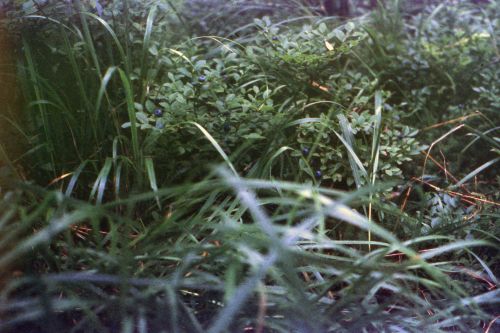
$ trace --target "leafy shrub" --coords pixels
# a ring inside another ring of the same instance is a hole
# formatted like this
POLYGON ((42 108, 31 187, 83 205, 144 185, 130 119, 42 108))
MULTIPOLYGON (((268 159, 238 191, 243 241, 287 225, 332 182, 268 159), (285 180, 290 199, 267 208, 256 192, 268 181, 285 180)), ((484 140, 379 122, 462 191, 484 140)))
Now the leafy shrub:
MULTIPOLYGON (((342 75, 338 72, 346 58, 365 36, 350 24, 332 31, 324 24, 303 26, 300 33, 282 32, 266 18, 255 22, 261 32, 244 45, 221 39, 214 42, 195 41, 173 50, 162 40, 157 41, 149 52, 160 63, 155 81, 163 84, 151 84, 145 105, 136 104, 136 115, 142 129, 152 133, 148 153, 158 157, 157 162, 168 173, 193 172, 193 160, 212 160, 215 151, 189 122, 202 124, 227 153, 237 151, 239 147, 247 147, 237 160, 240 170, 266 156, 263 152, 271 152, 281 145, 295 147, 293 163, 299 163, 303 172, 317 178, 300 157, 304 149, 311 149, 320 136, 319 148, 312 150, 316 172, 335 182, 352 182, 351 170, 347 160, 347 150, 335 135, 335 130, 340 131, 338 115, 346 115, 350 122, 351 134, 357 138, 360 158, 368 163, 370 152, 363 147, 370 144, 374 119, 370 114, 373 104, 367 95, 375 93, 375 83, 359 72, 345 71, 342 75), (290 129, 288 123, 302 123, 302 119, 317 116, 320 123, 305 123, 290 129)), ((382 169, 386 176, 400 175, 399 165, 420 149, 413 136, 416 132, 400 124, 398 112, 388 105, 383 114, 385 127, 382 133, 382 169)))
POLYGON ((490 47, 492 40, 498 38, 498 30, 494 27, 499 23, 495 18, 495 9, 492 4, 483 9, 467 3, 454 6, 438 5, 428 6, 420 13, 404 18, 397 1, 395 4, 374 13, 374 30, 369 30, 371 39, 365 50, 370 50, 365 59, 380 77, 380 83, 384 89, 393 92, 391 101, 395 104, 404 103, 407 113, 424 125, 434 124, 449 116, 448 109, 458 105, 463 105, 477 98, 477 94, 471 88, 481 81, 480 70, 495 62, 495 51, 490 47))
MULTIPOLYGON (((286 115, 276 112, 273 97, 276 92, 266 84, 263 76, 260 77, 255 64, 251 63, 245 55, 230 49, 219 49, 217 57, 208 57, 200 51, 187 58, 182 48, 175 51, 183 55, 173 58, 167 49, 168 55, 161 55, 161 47, 159 56, 163 58, 165 66, 162 70, 164 76, 157 77, 160 84, 151 86, 149 95, 144 106, 137 105, 139 110, 136 114, 142 128, 153 134, 149 143, 151 154, 159 157, 158 162, 168 170, 178 170, 186 166, 186 170, 195 171, 191 167, 193 160, 201 160, 214 161, 214 149, 190 122, 201 123, 210 134, 229 153, 247 141, 252 140, 254 145, 241 164, 251 162, 272 138, 271 132, 281 125, 286 115), (170 166, 163 165, 166 161, 170 161, 170 166)), ((190 46, 190 52, 197 48, 190 46)))
MULTIPOLYGON (((352 171, 347 160, 348 152, 333 130, 340 131, 338 115, 346 115, 356 141, 354 153, 367 165, 370 153, 363 145, 370 144, 370 123, 375 120, 366 113, 373 109, 372 97, 375 93, 375 80, 363 72, 350 70, 349 58, 367 35, 350 22, 335 29, 320 21, 304 25, 284 27, 272 24, 269 18, 255 19, 255 24, 242 30, 238 40, 209 37, 180 41, 171 34, 172 29, 185 23, 174 5, 158 4, 146 13, 138 1, 101 3, 77 3, 76 7, 48 2, 42 9, 71 27, 61 35, 60 24, 50 22, 36 33, 45 35, 43 44, 37 44, 36 39, 27 40, 30 50, 26 75, 35 78, 58 78, 42 89, 27 91, 25 95, 48 101, 34 106, 44 118, 33 115, 33 133, 43 132, 46 136, 37 138, 40 144, 49 143, 35 157, 41 167, 39 173, 48 172, 49 179, 92 158, 97 145, 102 156, 108 157, 119 150, 128 155, 127 128, 137 123, 141 131, 136 135, 131 132, 135 169, 141 169, 141 156, 151 156, 162 171, 158 176, 159 184, 174 182, 188 174, 195 177, 205 174, 206 165, 194 165, 193 160, 218 161, 217 151, 193 123, 201 124, 231 158, 238 170, 250 170, 264 163, 282 147, 292 147, 292 154, 279 161, 278 169, 281 177, 295 178, 296 170, 302 170, 302 179, 312 177, 352 184, 352 171), (130 120, 122 101, 127 93, 132 95, 136 119, 130 120), (39 62, 34 54, 57 55, 57 62, 48 66, 39 62), (118 78, 116 67, 123 70, 132 86, 128 93, 118 78), (303 149, 312 149, 312 167, 300 156, 303 149), (77 24, 78 8, 95 11, 97 15, 85 14, 80 17, 82 28, 77 24), (321 124, 303 123, 302 118, 323 118, 321 124), (79 133, 74 133, 77 123, 87 123, 92 125, 78 128, 79 133), (120 13, 126 13, 131 22, 120 19, 120 13), (72 14, 66 18, 61 17, 62 12, 70 10, 72 14), (70 82, 64 88, 57 82, 70 82), (101 94, 98 104, 93 98, 101 94), (321 145, 318 149, 312 147, 316 142, 321 145)), ((383 163, 382 169, 386 176, 400 175, 400 163, 408 160, 419 148, 413 138, 404 138, 405 146, 399 147, 399 140, 415 131, 400 125, 396 111, 388 105, 383 114, 385 127, 381 135, 383 163)), ((26 7, 26 13, 38 7, 26 7)))
MULTIPOLYGON (((330 179, 335 182, 347 181, 347 185, 352 185, 355 181, 353 166, 348 160, 355 154, 366 169, 370 166, 371 148, 375 125, 377 121, 376 116, 373 111, 375 106, 363 96, 354 100, 351 104, 352 111, 343 116, 343 112, 337 112, 336 116, 321 114, 318 122, 307 123, 300 126, 298 137, 298 141, 302 147, 301 152, 315 169, 320 170, 326 179, 330 179), (353 149, 354 154, 345 148, 346 144, 353 149)), ((418 132, 402 124, 399 120, 399 112, 386 104, 387 108, 382 111, 384 116, 383 129, 380 136, 380 169, 382 173, 381 178, 389 179, 394 176, 401 176, 402 172, 400 166, 405 162, 410 161, 412 156, 420 152, 423 148, 414 137, 418 132)), ((358 185, 367 184, 367 177, 359 179, 358 185)), ((364 88, 352 87, 349 82, 348 90, 354 89, 365 90, 364 88)), ((310 171, 310 165, 303 165, 304 172, 310 171)), ((341 89, 335 89, 344 96, 348 96, 349 91, 343 95, 341 89)), ((299 156, 299 152, 294 155, 299 156)))

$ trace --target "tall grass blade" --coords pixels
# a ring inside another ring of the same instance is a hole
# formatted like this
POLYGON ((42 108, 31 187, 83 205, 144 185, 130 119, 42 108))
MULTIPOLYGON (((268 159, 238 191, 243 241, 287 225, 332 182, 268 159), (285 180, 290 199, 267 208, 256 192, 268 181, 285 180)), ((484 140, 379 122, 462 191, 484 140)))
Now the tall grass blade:
POLYGON ((92 188, 89 199, 92 202, 97 192, 96 203, 101 205, 104 195, 104 191, 105 191, 108 179, 112 166, 112 158, 107 158, 92 188))
POLYGON ((146 61, 149 50, 154 21, 156 15, 157 9, 156 5, 153 5, 149 12, 146 23, 146 25, 142 47, 141 61, 140 68, 140 78, 141 96, 140 100, 143 104, 146 94, 148 82, 148 78, 146 76, 147 69, 146 65, 146 61))
MULTIPOLYGON (((380 150, 380 132, 382 121, 382 107, 383 103, 382 99, 382 95, 380 91, 375 92, 375 115, 373 127, 372 146, 370 163, 371 169, 370 183, 373 187, 376 181, 378 170, 380 150)), ((372 208, 373 195, 371 192, 370 194, 368 212, 368 218, 371 223, 372 220, 372 208)), ((368 241, 371 242, 371 233, 369 230, 368 235, 368 241)), ((368 247, 371 251, 371 245, 369 242, 368 247)))
MULTIPOLYGON (((156 193, 158 192, 158 188, 156 178, 154 167, 154 164, 152 158, 148 157, 146 158, 145 159, 145 165, 151 189, 156 193)), ((155 197, 159 209, 161 209, 161 206, 160 201, 158 196, 155 197)))
POLYGON ((476 176, 484 170, 488 168, 493 165, 499 161, 500 161, 500 157, 498 157, 485 163, 469 173, 458 182, 457 183, 453 185, 453 188, 459 187, 464 184, 468 181, 476 176))
POLYGON ((236 176, 238 174, 232 163, 227 155, 221 147, 209 132, 199 124, 195 122, 187 122, 197 127, 208 140, 221 156, 225 162, 228 166, 233 172, 236 176))

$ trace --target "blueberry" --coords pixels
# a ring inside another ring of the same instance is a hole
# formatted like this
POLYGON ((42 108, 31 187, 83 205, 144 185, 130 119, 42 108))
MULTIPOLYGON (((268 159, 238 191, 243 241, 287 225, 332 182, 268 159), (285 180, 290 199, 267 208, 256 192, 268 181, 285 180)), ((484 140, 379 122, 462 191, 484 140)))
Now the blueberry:
POLYGON ((273 41, 277 41, 279 39, 278 36, 273 36, 272 39, 273 41))
POLYGON ((156 126, 157 129, 163 129, 165 126, 163 122, 159 121, 157 121, 156 126))
POLYGON ((318 179, 321 179, 322 178, 322 174, 321 170, 316 170, 314 174, 316 175, 314 176, 318 179))
POLYGON ((202 75, 198 77, 199 82, 205 82, 207 78, 205 77, 207 76, 202 75))
POLYGON ((223 125, 223 129, 225 132, 229 132, 230 130, 230 124, 226 123, 223 125))
POLYGON ((310 149, 306 147, 305 146, 302 150, 302 154, 305 156, 309 155, 310 151, 310 149))
POLYGON ((158 108, 159 109, 155 109, 154 111, 154 115, 157 117, 161 117, 163 114, 163 110, 158 108))

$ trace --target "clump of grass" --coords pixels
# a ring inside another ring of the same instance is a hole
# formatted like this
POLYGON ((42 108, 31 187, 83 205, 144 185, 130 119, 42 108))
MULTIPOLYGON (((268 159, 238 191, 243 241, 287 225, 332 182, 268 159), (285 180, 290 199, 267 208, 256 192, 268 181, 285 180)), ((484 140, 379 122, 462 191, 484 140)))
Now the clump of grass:
MULTIPOLYGON (((458 267, 446 259, 449 252, 489 245, 483 240, 459 241, 448 237, 431 235, 402 242, 389 232, 351 209, 355 202, 368 200, 366 192, 346 193, 305 185, 275 181, 245 180, 224 169, 219 170, 220 179, 211 177, 203 182, 141 194, 125 200, 112 201, 97 207, 88 203, 36 188, 27 189, 31 193, 36 192, 41 203, 35 208, 23 207, 18 196, 1 219, 7 222, 25 211, 29 214, 21 221, 25 228, 36 228, 36 233, 26 235, 2 257, 2 268, 24 258, 31 252, 32 263, 42 275, 32 276, 26 272, 2 293, 3 330, 9 331, 21 327, 48 329, 70 325, 76 330, 91 331, 140 328, 145 332, 158 330, 223 332, 262 327, 278 332, 303 331, 343 331, 411 329, 442 331, 451 328, 463 330, 487 318, 481 308, 495 302, 496 290, 469 296, 458 282, 449 279, 449 273, 458 267), (147 212, 140 219, 124 216, 118 211, 148 202, 152 210, 155 198, 172 206, 165 216, 153 213, 151 221, 146 221, 147 212), (342 225, 373 233, 372 250, 367 250, 368 241, 331 238, 329 231, 342 225), (418 255, 419 251, 436 242, 441 244, 418 255), (40 321, 48 316, 53 319, 49 325, 40 321)), ((11 233, 19 239, 19 232, 6 230, 11 233)))

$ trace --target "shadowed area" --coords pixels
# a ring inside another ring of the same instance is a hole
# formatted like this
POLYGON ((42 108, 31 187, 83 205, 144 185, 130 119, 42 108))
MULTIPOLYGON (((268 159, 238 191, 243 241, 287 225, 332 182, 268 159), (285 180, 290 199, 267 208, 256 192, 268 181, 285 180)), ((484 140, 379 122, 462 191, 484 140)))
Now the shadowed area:
MULTIPOLYGON (((18 143, 20 138, 13 127, 11 121, 17 121, 20 112, 17 96, 15 74, 15 64, 13 55, 13 51, 10 38, 5 27, 0 23, 0 193, 3 186, 4 187, 7 180, 12 180, 12 176, 17 173, 13 170, 12 160, 19 156, 21 152, 21 147, 18 143)), ((3 18, 3 14, 0 10, 0 22, 3 18)))

